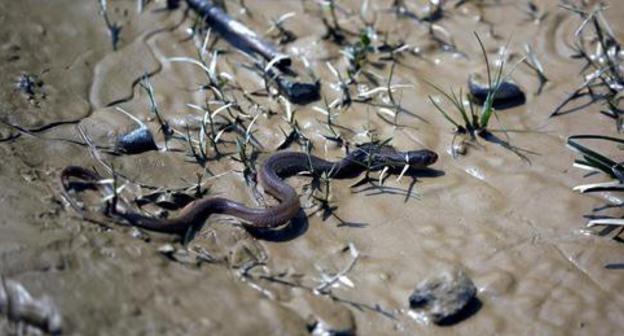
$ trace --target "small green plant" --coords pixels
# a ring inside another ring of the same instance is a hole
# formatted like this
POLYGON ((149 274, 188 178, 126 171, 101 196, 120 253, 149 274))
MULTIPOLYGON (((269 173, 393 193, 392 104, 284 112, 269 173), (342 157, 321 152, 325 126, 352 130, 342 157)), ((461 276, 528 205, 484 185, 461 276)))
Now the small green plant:
MULTIPOLYGON (((457 136, 461 136, 468 137, 468 142, 474 142, 479 138, 495 143, 511 151, 522 159, 528 162, 528 158, 521 152, 535 154, 535 153, 513 146, 507 141, 498 137, 493 133, 502 132, 506 134, 515 131, 504 129, 496 130, 489 127, 492 116, 496 116, 496 112, 494 106, 494 101, 503 81, 514 71, 515 65, 507 76, 503 76, 503 71, 505 63, 502 57, 497 72, 492 74, 488 56, 482 41, 476 32, 474 34, 480 46, 486 65, 488 85, 489 90, 483 104, 480 109, 473 104, 469 94, 464 94, 461 88, 458 93, 451 89, 448 93, 437 85, 425 79, 424 81, 438 92, 447 100, 451 103, 452 107, 456 110, 455 117, 451 113, 443 108, 433 97, 429 96, 429 100, 444 117, 449 122, 455 127, 455 136, 453 140, 452 151, 454 158, 458 152, 454 143, 457 136)), ((525 60, 521 59, 516 66, 525 60)), ((514 132, 521 132, 517 130, 514 132)))
POLYGON ((458 95, 452 89, 449 94, 440 87, 432 82, 425 81, 437 91, 454 106, 462 120, 457 120, 451 116, 449 112, 444 109, 429 95, 429 99, 436 108, 445 118, 456 127, 456 133, 469 135, 473 140, 487 132, 487 128, 494 111, 493 105, 496 94, 503 80, 502 72, 503 74, 504 60, 501 64, 493 80, 486 50, 479 36, 475 32, 475 35, 480 45, 486 64, 488 83, 490 89, 481 109, 478 112, 470 100, 467 93, 465 96, 461 88, 458 95))
POLYGON ((368 53, 372 52, 371 39, 371 33, 370 29, 363 29, 360 33, 358 40, 341 51, 342 53, 347 59, 349 65, 347 70, 349 78, 353 81, 353 79, 358 72, 365 66, 368 61, 368 53))

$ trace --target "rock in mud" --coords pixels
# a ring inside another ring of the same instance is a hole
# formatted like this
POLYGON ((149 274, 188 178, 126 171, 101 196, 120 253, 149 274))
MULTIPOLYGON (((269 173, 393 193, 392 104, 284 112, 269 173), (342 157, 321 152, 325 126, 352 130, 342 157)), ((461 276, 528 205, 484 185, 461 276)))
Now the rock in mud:
MULTIPOLYGON (((515 82, 509 79, 510 80, 503 80, 494 95, 493 106, 500 108, 511 107, 520 105, 524 103, 526 99, 524 92, 521 89, 515 82)), ((488 95, 492 89, 488 83, 487 80, 476 74, 471 74, 468 79, 468 86, 472 100, 481 106, 485 101, 488 95)))
POLYGON ((471 279, 461 270, 456 270, 442 274, 440 277, 425 280, 419 284, 409 298, 410 308, 414 311, 427 322, 430 321, 437 324, 445 324, 459 315, 466 309, 468 305, 475 297, 477 290, 471 279))
POLYGON ((139 154, 144 152, 158 149, 151 132, 148 128, 144 127, 140 127, 126 134, 119 137, 117 141, 116 147, 120 152, 128 154, 139 154))
POLYGON ((5 314, 11 320, 17 322, 23 322, 51 334, 60 334, 62 329, 62 317, 59 310, 50 297, 45 296, 39 299, 33 298, 27 290, 19 283, 12 280, 2 279, 2 285, 0 288, 0 313, 5 314))
POLYGON ((320 99, 320 82, 308 83, 302 82, 298 82, 293 79, 286 78, 281 76, 276 79, 280 92, 286 96, 292 103, 304 105, 318 100, 320 99))

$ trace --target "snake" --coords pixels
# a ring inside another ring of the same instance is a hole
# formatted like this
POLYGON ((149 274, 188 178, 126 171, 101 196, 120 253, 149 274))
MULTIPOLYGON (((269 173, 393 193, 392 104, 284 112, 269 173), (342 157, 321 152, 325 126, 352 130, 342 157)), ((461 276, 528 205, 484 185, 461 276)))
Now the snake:
MULTIPOLYGON (((258 177, 265 191, 280 201, 277 205, 261 208, 251 208, 241 203, 223 197, 209 196, 192 201, 181 209, 177 216, 169 218, 154 217, 137 212, 130 207, 118 201, 111 214, 133 226, 152 231, 183 235, 194 226, 201 224, 212 214, 223 214, 233 216, 247 222, 251 227, 265 229, 276 228, 289 222, 301 209, 300 200, 294 188, 285 182, 284 178, 303 172, 308 172, 315 176, 325 175, 330 178, 352 178, 367 170, 380 170, 384 167, 397 168, 407 165, 414 169, 424 169, 437 161, 438 155, 433 151, 426 149, 401 152, 388 145, 368 143, 359 146, 341 160, 333 162, 302 152, 278 151, 266 159, 258 173, 258 177)), ((77 166, 67 166, 60 174, 61 184, 65 195, 69 195, 73 179, 80 179, 95 188, 110 195, 112 191, 111 183, 103 183, 103 177, 93 170, 77 166)))

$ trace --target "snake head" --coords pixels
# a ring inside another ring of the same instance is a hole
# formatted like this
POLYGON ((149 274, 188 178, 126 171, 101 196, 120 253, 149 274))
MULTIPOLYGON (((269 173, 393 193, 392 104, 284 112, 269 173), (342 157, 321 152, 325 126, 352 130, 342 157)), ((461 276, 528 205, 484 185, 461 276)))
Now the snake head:
POLYGON ((396 168, 405 166, 406 164, 414 168, 424 168, 436 162, 439 156, 434 152, 426 149, 422 150, 408 151, 407 152, 397 151, 394 147, 387 145, 381 145, 373 143, 366 143, 357 147, 356 156, 360 162, 368 165, 373 169, 381 169, 384 167, 396 168))

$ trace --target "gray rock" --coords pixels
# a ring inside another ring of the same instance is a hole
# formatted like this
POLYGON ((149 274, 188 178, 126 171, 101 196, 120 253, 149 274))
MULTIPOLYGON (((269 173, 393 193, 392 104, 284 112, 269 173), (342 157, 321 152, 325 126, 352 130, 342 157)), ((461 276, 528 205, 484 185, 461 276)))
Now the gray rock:
POLYGON ((45 296, 39 299, 33 298, 25 288, 19 283, 12 280, 3 279, 0 291, 0 305, 2 305, 1 311, 6 314, 9 319, 13 321, 21 321, 51 334, 60 334, 62 327, 62 316, 58 308, 49 296, 45 296))
POLYGON ((427 322, 430 321, 437 324, 444 324, 450 319, 456 316, 466 308, 469 302, 475 298, 477 289, 470 278, 465 275, 463 271, 459 270, 443 273, 439 278, 425 280, 419 284, 409 298, 410 307, 420 317, 427 322))

